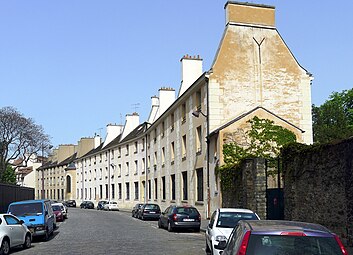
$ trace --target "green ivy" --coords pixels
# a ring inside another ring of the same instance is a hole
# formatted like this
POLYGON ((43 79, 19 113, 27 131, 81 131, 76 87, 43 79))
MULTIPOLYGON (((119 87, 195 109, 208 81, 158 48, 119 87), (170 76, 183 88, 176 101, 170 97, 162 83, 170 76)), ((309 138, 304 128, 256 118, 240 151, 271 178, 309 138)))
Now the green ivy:
POLYGON ((248 158, 263 158, 267 159, 271 167, 277 167, 277 162, 276 158, 280 155, 282 147, 288 144, 296 142, 296 137, 294 133, 289 130, 274 124, 274 122, 268 119, 261 119, 256 116, 254 118, 248 121, 251 127, 246 133, 246 138, 249 142, 249 146, 243 147, 235 143, 228 143, 223 145, 224 165, 216 168, 216 176, 219 176, 221 181, 222 189, 231 187, 235 173, 243 161, 248 158))

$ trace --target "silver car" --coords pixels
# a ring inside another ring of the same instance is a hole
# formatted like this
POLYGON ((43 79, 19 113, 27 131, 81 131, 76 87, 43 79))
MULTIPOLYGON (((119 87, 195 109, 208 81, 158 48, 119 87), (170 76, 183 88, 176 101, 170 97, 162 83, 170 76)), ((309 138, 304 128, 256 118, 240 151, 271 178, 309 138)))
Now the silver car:
POLYGON ((26 225, 24 225, 22 220, 19 220, 16 216, 8 214, 0 214, 0 242, 1 246, 0 249, 0 253, 5 255, 9 254, 11 248, 17 246, 22 245, 23 248, 30 248, 31 246, 32 236, 29 230, 26 225))

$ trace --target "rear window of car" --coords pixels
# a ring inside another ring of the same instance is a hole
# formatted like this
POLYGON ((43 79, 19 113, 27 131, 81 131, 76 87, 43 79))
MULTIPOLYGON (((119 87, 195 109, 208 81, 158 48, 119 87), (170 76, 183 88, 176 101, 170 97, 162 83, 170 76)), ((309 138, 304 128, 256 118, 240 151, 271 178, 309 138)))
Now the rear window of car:
POLYGON ((274 254, 279 255, 289 255, 304 254, 341 255, 342 253, 339 246, 336 241, 333 237, 304 236, 273 235, 253 235, 253 233, 250 237, 247 250, 245 255, 258 255, 263 254, 270 255, 274 254))
POLYGON ((61 210, 60 206, 54 205, 52 207, 53 211, 61 211, 61 210))
POLYGON ((43 203, 25 203, 23 204, 14 204, 9 207, 9 212, 14 215, 18 216, 35 215, 39 215, 43 213, 42 204, 43 203))
POLYGON ((231 212, 220 212, 217 223, 216 227, 233 228, 237 225, 237 224, 239 220, 258 220, 257 216, 253 213, 249 213, 231 212))
POLYGON ((145 209, 157 209, 158 211, 159 207, 160 206, 153 204, 147 204, 145 207, 145 209))
POLYGON ((179 214, 198 214, 198 212, 196 208, 188 207, 178 207, 180 208, 176 208, 176 212, 179 214))

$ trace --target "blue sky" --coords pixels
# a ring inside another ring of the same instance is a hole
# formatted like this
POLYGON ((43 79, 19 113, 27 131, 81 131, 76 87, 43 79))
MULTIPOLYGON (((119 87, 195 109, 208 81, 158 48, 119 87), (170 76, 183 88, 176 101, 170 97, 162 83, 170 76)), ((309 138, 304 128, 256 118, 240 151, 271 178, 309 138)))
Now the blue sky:
MULTIPOLYGON (((37 124, 42 125, 46 133, 51 136, 53 145, 66 144, 76 144, 81 137, 92 137, 95 132, 105 137, 105 128, 108 123, 123 123, 126 114, 135 111, 134 104, 140 104, 137 109, 142 123, 147 119, 150 108, 150 97, 157 94, 160 87, 164 86, 173 87, 178 91, 181 78, 180 58, 185 54, 201 56, 204 60, 204 71, 209 70, 225 27, 224 0, 180 0, 176 1, 156 0, 147 1, 87 0, 12 0, 0 2, 0 107, 13 106, 27 117, 33 118, 37 124)), ((264 0, 249 2, 273 5, 276 7, 276 26, 287 44, 301 65, 315 76, 312 88, 312 102, 316 105, 322 104, 332 92, 353 88, 353 26, 353 1, 309 1, 305 0, 287 1, 264 0)))

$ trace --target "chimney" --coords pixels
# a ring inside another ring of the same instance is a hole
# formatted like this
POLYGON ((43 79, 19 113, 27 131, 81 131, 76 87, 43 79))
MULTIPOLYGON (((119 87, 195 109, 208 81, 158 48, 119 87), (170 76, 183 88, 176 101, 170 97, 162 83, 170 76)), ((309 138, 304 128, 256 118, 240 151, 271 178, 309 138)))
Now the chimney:
POLYGON ((134 113, 126 115, 126 120, 125 125, 123 129, 122 135, 120 139, 121 141, 124 138, 140 124, 139 121, 139 114, 135 112, 134 113))
POLYGON ((100 136, 96 134, 94 138, 94 149, 95 149, 101 144, 102 140, 100 136))
POLYGON ((159 106, 158 117, 162 115, 170 106, 175 100, 175 89, 168 87, 163 87, 159 89, 159 106))
POLYGON ((158 117, 159 103, 159 98, 156 96, 152 96, 151 99, 151 110, 149 115, 148 120, 147 122, 152 124, 158 117))
POLYGON ((107 132, 106 130, 107 133, 103 146, 104 147, 112 141, 119 135, 122 133, 123 127, 122 125, 110 124, 108 124, 106 128, 107 132))
POLYGON ((237 23, 257 25, 275 27, 275 7, 273 6, 259 4, 247 3, 228 1, 225 6, 226 14, 226 24, 230 23, 237 23))
POLYGON ((202 75, 202 60, 199 55, 195 56, 190 56, 186 54, 187 55, 184 55, 180 61, 181 63, 181 70, 182 78, 181 85, 179 91, 178 97, 179 97, 202 75))

